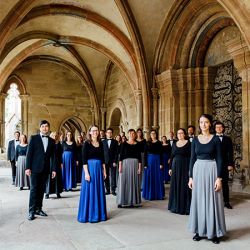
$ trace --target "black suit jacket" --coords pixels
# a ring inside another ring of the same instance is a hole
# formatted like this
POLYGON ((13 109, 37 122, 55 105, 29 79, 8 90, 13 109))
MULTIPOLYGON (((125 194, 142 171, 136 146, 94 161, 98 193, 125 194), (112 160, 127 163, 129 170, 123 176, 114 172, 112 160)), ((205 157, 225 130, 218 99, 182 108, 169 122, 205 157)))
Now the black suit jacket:
POLYGON ((46 152, 44 152, 44 148, 41 136, 40 134, 36 135, 31 136, 28 147, 26 161, 26 169, 30 169, 33 173, 42 173, 40 172, 50 173, 50 170, 55 171, 56 171, 56 165, 53 159, 55 159, 54 155, 55 151, 55 143, 53 139, 49 137, 48 138, 48 144, 46 152), (51 161, 52 159, 52 164, 50 165, 51 161))
MULTIPOLYGON (((172 148, 169 138, 167 141, 167 145, 168 143, 171 147, 172 148)), ((174 143, 178 140, 175 139, 173 139, 173 143, 174 143)))
POLYGON ((118 150, 118 142, 116 140, 112 139, 111 140, 110 149, 108 146, 108 139, 106 139, 102 141, 103 145, 104 152, 104 156, 105 164, 112 164, 117 162, 118 150))
POLYGON ((223 135, 222 140, 222 144, 221 142, 222 148, 222 154, 224 170, 226 171, 228 166, 234 166, 233 151, 233 144, 231 138, 225 135, 223 135))
POLYGON ((15 161, 15 140, 10 140, 12 141, 9 141, 8 145, 7 156, 7 160, 11 161, 15 161))

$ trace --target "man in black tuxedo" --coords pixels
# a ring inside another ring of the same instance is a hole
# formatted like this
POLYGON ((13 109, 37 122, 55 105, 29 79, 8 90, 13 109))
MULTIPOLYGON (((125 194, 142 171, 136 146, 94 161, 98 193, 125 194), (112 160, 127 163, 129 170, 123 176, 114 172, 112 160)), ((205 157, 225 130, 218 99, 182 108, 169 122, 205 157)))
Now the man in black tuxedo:
POLYGON ((113 133, 113 129, 112 128, 108 128, 106 131, 106 139, 102 141, 103 143, 104 155, 107 178, 105 180, 106 194, 110 194, 110 185, 111 187, 112 193, 114 195, 116 195, 116 178, 117 164, 118 148, 118 144, 116 140, 112 138, 113 133), (110 178, 111 180, 111 185, 110 184, 110 178))
POLYGON ((29 213, 28 220, 32 220, 35 219, 35 215, 46 216, 48 215, 42 210, 43 198, 45 190, 46 182, 47 178, 50 173, 50 168, 52 168, 52 178, 56 177, 56 168, 55 164, 50 165, 51 159, 54 159, 54 153, 55 143, 53 139, 49 137, 49 133, 50 125, 48 121, 42 120, 40 123, 40 133, 36 135, 31 136, 28 147, 26 161, 26 169, 25 171, 26 175, 30 176, 31 184, 30 190, 29 209, 29 213))
POLYGON ((229 171, 233 170, 234 163, 233 156, 233 144, 231 138, 225 135, 224 134, 225 128, 223 123, 218 121, 214 123, 214 129, 216 133, 216 134, 220 139, 222 143, 222 150, 223 162, 222 181, 223 195, 225 207, 229 208, 227 209, 232 209, 232 207, 229 202, 229 188, 228 183, 229 175, 229 171))
POLYGON ((191 125, 189 125, 187 130, 188 132, 188 138, 191 143, 193 139, 194 139, 195 133, 195 126, 191 125))
POLYGON ((174 132, 170 131, 169 134, 169 139, 167 141, 168 145, 169 143, 172 149, 172 147, 173 143, 177 141, 174 137, 174 132))
POLYGON ((7 160, 10 161, 12 170, 12 185, 15 185, 16 171, 16 162, 15 155, 16 146, 20 144, 19 138, 20 136, 20 132, 18 131, 17 130, 14 134, 14 140, 9 141, 8 145, 7 154, 7 160))

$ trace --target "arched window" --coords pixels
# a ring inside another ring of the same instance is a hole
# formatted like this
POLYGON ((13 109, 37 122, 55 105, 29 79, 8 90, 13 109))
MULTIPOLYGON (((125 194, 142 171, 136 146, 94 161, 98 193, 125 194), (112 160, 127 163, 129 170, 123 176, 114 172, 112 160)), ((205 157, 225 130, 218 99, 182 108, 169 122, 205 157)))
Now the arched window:
POLYGON ((7 92, 7 96, 5 100, 5 147, 6 147, 9 140, 13 138, 13 135, 15 131, 21 131, 21 104, 20 93, 18 89, 17 83, 13 83, 9 85, 11 86, 7 92))

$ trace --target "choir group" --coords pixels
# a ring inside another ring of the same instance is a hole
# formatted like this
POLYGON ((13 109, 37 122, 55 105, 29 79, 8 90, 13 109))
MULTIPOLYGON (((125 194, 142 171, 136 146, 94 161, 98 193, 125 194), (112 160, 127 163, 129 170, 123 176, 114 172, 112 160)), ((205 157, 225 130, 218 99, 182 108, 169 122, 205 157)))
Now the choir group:
POLYGON ((224 207, 232 208, 229 202, 228 173, 233 167, 233 148, 231 139, 224 134, 224 124, 218 121, 214 122, 209 114, 202 114, 199 120, 199 135, 195 137, 195 126, 189 126, 187 131, 183 128, 179 128, 175 139, 173 131, 169 133, 169 139, 164 135, 160 141, 156 130, 151 130, 149 140, 144 139, 142 129, 130 129, 126 137, 124 133, 113 138, 113 129, 109 128, 105 131, 99 131, 98 126, 93 125, 89 128, 87 136, 83 133, 77 137, 76 143, 73 134, 68 131, 65 138, 53 131, 49 136, 50 126, 44 119, 40 124, 40 133, 31 137, 28 144, 26 136, 15 131, 15 139, 9 142, 8 151, 8 159, 11 163, 12 169, 13 184, 21 189, 26 188, 30 189, 29 212, 29 220, 35 219, 35 215, 48 216, 42 209, 43 196, 48 199, 50 194, 56 194, 59 199, 63 191, 70 191, 77 187, 77 183, 81 183, 80 199, 77 220, 81 222, 97 222, 107 220, 106 195, 112 194, 116 196, 117 208, 136 207, 142 207, 142 200, 163 200, 165 196, 165 184, 170 183, 168 206, 168 210, 175 214, 189 215, 188 229, 194 234, 193 241, 199 241, 205 237, 216 244, 220 243, 220 238, 226 234, 224 207))

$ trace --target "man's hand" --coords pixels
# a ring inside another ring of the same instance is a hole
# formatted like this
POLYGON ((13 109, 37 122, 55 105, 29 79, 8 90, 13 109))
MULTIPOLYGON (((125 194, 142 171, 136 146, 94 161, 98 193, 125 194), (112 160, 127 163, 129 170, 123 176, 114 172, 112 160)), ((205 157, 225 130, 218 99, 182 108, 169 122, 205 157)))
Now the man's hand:
POLYGON ((113 166, 114 167, 118 166, 117 165, 114 161, 113 166))
POLYGON ((31 176, 31 170, 30 169, 26 169, 25 172, 25 173, 27 176, 31 176))
POLYGON ((56 177, 56 172, 54 170, 52 173, 52 179, 56 177))

